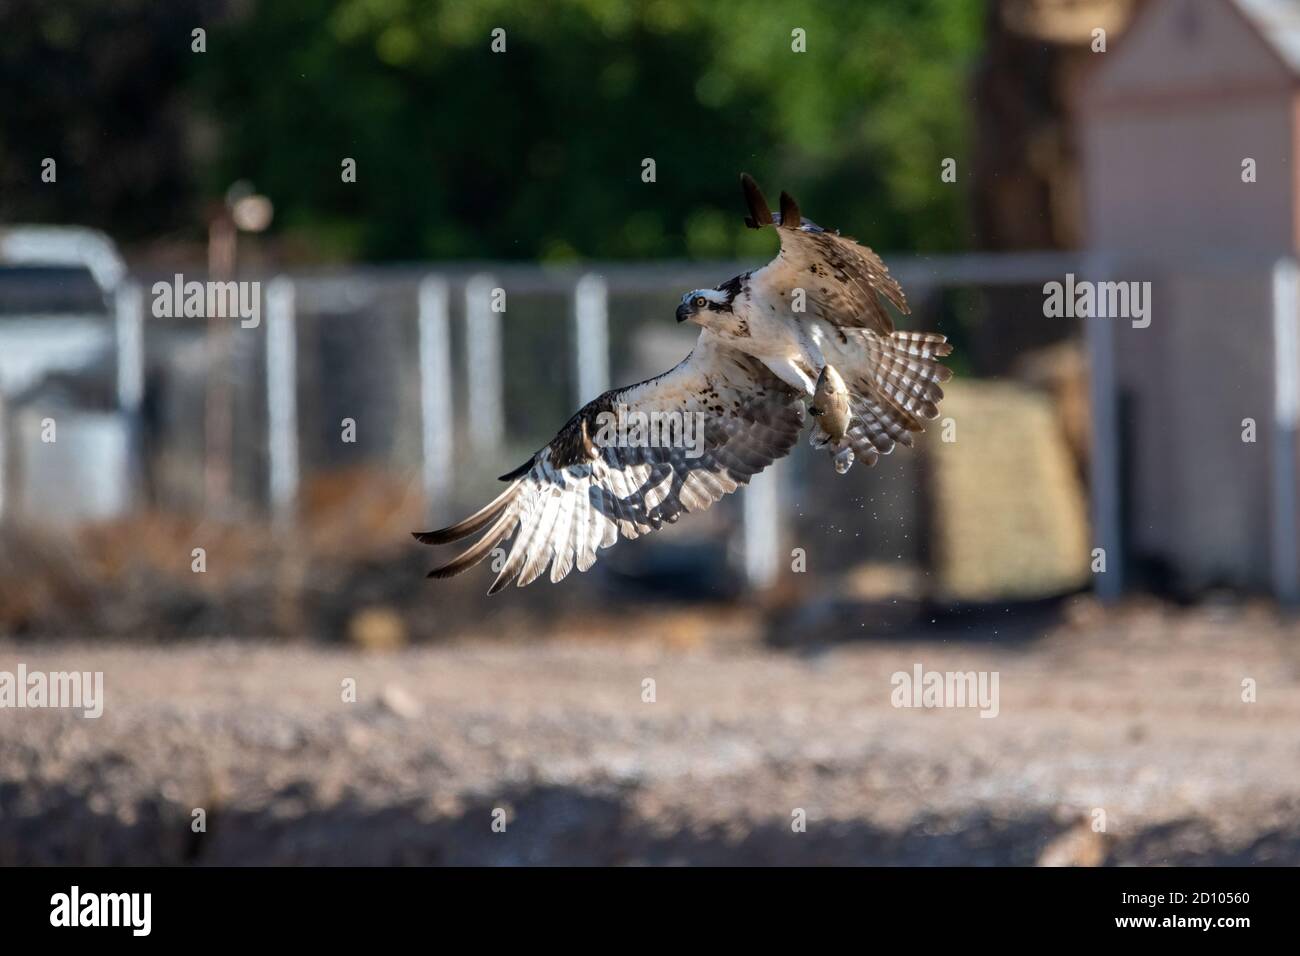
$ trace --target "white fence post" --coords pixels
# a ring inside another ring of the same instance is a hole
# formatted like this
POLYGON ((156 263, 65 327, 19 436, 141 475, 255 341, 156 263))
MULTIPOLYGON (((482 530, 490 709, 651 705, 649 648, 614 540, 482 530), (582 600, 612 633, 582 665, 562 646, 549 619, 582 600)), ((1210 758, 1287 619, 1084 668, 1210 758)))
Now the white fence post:
POLYGON ((780 545, 780 518, 781 510, 780 465, 779 461, 753 477, 742 493, 743 551, 745 577, 749 586, 754 589, 767 588, 775 582, 781 566, 780 545))
POLYGON ((143 297, 141 288, 137 283, 126 281, 117 286, 114 297, 117 362, 117 397, 119 409, 134 416, 139 410, 143 396, 144 379, 143 297))
POLYGON ((576 403, 579 408, 609 389, 608 289, 604 279, 592 273, 581 277, 574 289, 574 334, 576 365, 576 403))
POLYGON ((1273 327, 1275 365, 1273 449, 1271 474, 1272 510, 1271 533, 1272 583, 1275 597, 1282 604, 1293 605, 1300 601, 1300 556, 1297 551, 1297 499, 1296 432, 1300 409, 1300 384, 1296 381, 1300 362, 1300 334, 1297 329, 1297 314, 1300 310, 1300 277, 1295 259, 1287 258, 1277 262, 1272 273, 1273 327))
POLYGON ((423 466, 423 486, 427 515, 430 520, 440 519, 448 504, 453 484, 454 444, 454 424, 452 398, 451 337, 448 286, 443 278, 428 276, 420 284, 418 294, 418 326, 423 466))
POLYGON ((7 473, 8 411, 2 380, 0 380, 0 522, 4 519, 6 513, 7 473))
POLYGON ((469 440, 475 453, 490 453, 498 450, 504 435, 501 314, 492 310, 492 299, 496 283, 490 275, 480 274, 470 278, 465 287, 465 310, 467 363, 466 372, 468 403, 469 440))
POLYGON ((268 420, 269 493, 273 518, 278 525, 292 523, 296 506, 299 476, 298 426, 296 380, 295 290, 292 281, 285 277, 278 277, 269 284, 266 294, 267 320, 266 355, 268 420))
MULTIPOLYGON (((1120 598, 1123 592, 1124 580, 1121 509, 1120 434, 1115 361, 1114 329, 1119 317, 1098 315, 1083 321, 1088 346, 1093 442, 1089 461, 1090 477, 1091 518, 1094 546, 1102 548, 1105 556, 1105 572, 1094 574, 1095 592, 1102 601, 1112 602, 1120 598)), ((1105 279, 1109 261, 1094 256, 1087 263, 1088 274, 1095 280, 1105 279)))
POLYGON ((140 504, 139 477, 145 473, 142 457, 140 410, 144 388, 143 296, 140 285, 130 281, 122 281, 114 292, 117 404, 125 420, 127 439, 127 491, 133 505, 140 504))

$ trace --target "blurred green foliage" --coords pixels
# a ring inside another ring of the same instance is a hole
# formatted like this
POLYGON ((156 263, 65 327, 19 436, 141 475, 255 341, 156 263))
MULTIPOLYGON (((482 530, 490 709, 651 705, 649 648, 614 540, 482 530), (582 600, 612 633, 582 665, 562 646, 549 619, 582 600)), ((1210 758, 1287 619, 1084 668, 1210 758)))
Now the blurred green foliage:
MULTIPOLYGON (((738 173, 750 170, 774 198, 783 187, 796 196, 808 216, 887 250, 940 251, 966 246, 963 193, 938 178, 942 157, 966 154, 967 75, 979 46, 983 4, 965 0, 645 0, 249 0, 190 22, 155 5, 123 0, 131 14, 168 32, 135 45, 183 52, 186 75, 155 90, 158 103, 184 102, 193 178, 153 222, 132 221, 130 229, 175 228, 181 214, 198 225, 203 200, 217 199, 235 179, 249 179, 277 204, 276 233, 318 258, 415 259, 430 257, 543 259, 733 256, 770 251, 770 238, 742 229, 738 173), (189 53, 191 25, 207 24, 207 53, 189 53), (357 160, 357 183, 341 182, 342 158, 357 160), (506 53, 490 50, 493 29, 506 30, 506 53), (791 52, 794 29, 805 30, 807 53, 791 52), (657 182, 641 181, 644 158, 655 159, 657 182)), ((93 19, 109 17, 83 2, 56 2, 31 9, 38 21, 52 9, 75 9, 93 19)), ((82 34, 88 57, 97 56, 94 37, 82 34)), ((88 97, 103 95, 97 81, 85 80, 88 97)), ((40 29, 15 21, 20 38, 40 29)))
POLYGON ((198 172, 187 140, 197 116, 186 99, 187 79, 196 62, 190 48, 190 30, 204 22, 204 0, 113 0, 0 0, 0 224, 18 222, 76 223, 99 226, 119 240, 202 233, 198 172), (47 156, 57 162, 57 182, 41 182, 41 164, 47 156))

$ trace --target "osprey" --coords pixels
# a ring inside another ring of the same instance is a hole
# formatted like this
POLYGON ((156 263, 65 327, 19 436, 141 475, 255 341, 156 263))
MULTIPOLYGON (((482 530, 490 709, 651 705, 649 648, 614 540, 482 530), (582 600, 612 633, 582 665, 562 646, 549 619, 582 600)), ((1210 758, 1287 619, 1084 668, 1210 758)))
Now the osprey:
POLYGON ((502 479, 508 486, 492 503, 455 525, 413 536, 432 546, 483 533, 476 543, 428 576, 443 579, 465 571, 511 540, 504 562, 488 593, 531 583, 549 567, 552 583, 593 566, 599 549, 655 531, 684 513, 704 510, 790 451, 804 426, 806 400, 815 416, 811 444, 829 450, 841 474, 857 457, 872 465, 898 443, 910 446, 926 420, 935 418, 950 371, 936 360, 952 351, 943 334, 895 331, 882 299, 906 315, 909 311, 902 290, 872 250, 801 217, 796 201, 783 191, 778 214, 772 212, 753 178, 741 175, 751 229, 775 228, 780 239, 780 254, 765 267, 683 296, 675 318, 701 327, 694 350, 674 368, 644 382, 606 392, 579 410, 547 445, 502 479), (611 441, 609 422, 669 423, 663 427, 619 429, 611 441), (701 441, 683 442, 688 422, 698 423, 701 441))

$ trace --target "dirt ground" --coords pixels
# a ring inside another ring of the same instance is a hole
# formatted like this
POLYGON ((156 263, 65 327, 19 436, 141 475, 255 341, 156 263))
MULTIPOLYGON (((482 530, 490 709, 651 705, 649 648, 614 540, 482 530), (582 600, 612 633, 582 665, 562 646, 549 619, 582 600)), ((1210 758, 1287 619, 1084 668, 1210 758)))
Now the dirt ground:
POLYGON ((561 635, 512 634, 381 653, 312 645, 212 641, 169 646, 0 643, 0 669, 104 671, 104 716, 93 720, 61 710, 0 710, 0 863, 397 864, 1300 864, 1300 628, 1265 608, 1179 609, 1145 604, 1105 613, 1081 598, 1027 637, 986 622, 964 627, 918 625, 915 637, 771 647, 756 612, 642 612, 619 621, 571 623, 561 635), (891 674, 927 670, 998 672, 998 715, 986 720, 974 709, 896 708, 891 674), (194 810, 203 809, 207 831, 193 833, 194 810), (341 699, 348 678, 355 679, 356 702, 341 699), (1256 701, 1242 701, 1246 679, 1254 682, 1256 701))

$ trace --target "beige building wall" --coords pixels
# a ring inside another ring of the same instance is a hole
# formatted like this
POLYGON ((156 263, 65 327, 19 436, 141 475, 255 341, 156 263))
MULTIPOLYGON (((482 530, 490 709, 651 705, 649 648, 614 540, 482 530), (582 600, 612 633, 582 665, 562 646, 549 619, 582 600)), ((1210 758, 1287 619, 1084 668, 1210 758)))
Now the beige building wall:
POLYGON ((1083 137, 1087 243, 1089 247, 1166 256, 1210 254, 1234 257, 1253 251, 1273 255, 1296 247, 1293 94, 1272 90, 1238 102, 1195 99, 1172 101, 1159 112, 1143 105, 1117 106, 1087 113, 1083 137), (1242 163, 1246 158, 1255 159, 1257 182, 1242 182, 1242 163))
POLYGON ((1087 246, 1108 256, 1108 278, 1154 282, 1152 325, 1142 330, 1116 319, 1116 366, 1120 389, 1132 401, 1121 411, 1130 442, 1125 450, 1127 539, 1135 553, 1168 561, 1178 584, 1194 588, 1220 583, 1266 588, 1269 582, 1270 432, 1273 410, 1271 263, 1297 249, 1296 77, 1229 0, 1154 0, 1113 52, 1099 62, 1081 101, 1087 246), (1242 420, 1254 419, 1259 439, 1253 444, 1242 442, 1242 420), (1242 162, 1254 158, 1257 182, 1242 183, 1242 162))

